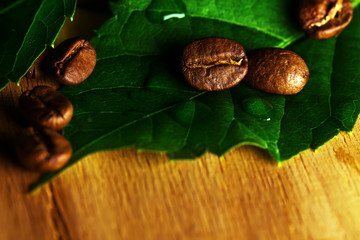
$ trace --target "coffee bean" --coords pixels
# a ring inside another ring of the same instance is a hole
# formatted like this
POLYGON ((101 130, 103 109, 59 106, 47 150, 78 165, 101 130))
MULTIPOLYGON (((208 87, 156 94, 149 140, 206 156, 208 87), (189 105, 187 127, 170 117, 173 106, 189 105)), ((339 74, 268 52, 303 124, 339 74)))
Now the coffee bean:
POLYGON ((25 92, 20 96, 19 101, 19 106, 22 112, 25 119, 30 123, 34 125, 39 127, 50 128, 55 130, 59 130, 65 127, 66 125, 71 119, 73 112, 73 107, 70 101, 61 93, 57 91, 50 87, 44 86, 38 86, 30 90, 25 92))
POLYGON ((72 38, 63 42, 58 46, 50 52, 46 60, 50 73, 54 75, 57 80, 61 83, 67 85, 75 85, 80 83, 87 79, 92 72, 96 64, 96 52, 92 45, 85 39, 81 38, 72 38))
POLYGON ((194 87, 200 90, 213 91, 217 91, 230 88, 238 84, 243 79, 247 72, 248 68, 248 62, 247 57, 243 48, 240 44, 233 40, 224 38, 215 37, 211 37, 194 41, 186 46, 183 51, 181 60, 182 72, 187 82, 194 87))
POLYGON ((51 129, 35 129, 32 127, 27 127, 20 132, 17 136, 15 144, 15 150, 20 162, 24 165, 27 169, 35 171, 53 171, 57 170, 61 168, 68 162, 70 158, 72 153, 72 149, 70 143, 60 134, 56 131, 51 129))
POLYGON ((302 0, 300 5, 299 16, 300 21, 302 29, 311 37, 318 39, 326 39, 338 35, 350 22, 352 18, 353 13, 353 9, 350 0, 302 0))
POLYGON ((259 49, 253 51, 248 54, 249 62, 249 66, 248 73, 245 78, 244 82, 253 87, 260 90, 271 93, 287 95, 295 94, 302 90, 309 78, 309 71, 307 65, 301 57, 295 53, 288 50, 277 48, 265 48, 259 49))

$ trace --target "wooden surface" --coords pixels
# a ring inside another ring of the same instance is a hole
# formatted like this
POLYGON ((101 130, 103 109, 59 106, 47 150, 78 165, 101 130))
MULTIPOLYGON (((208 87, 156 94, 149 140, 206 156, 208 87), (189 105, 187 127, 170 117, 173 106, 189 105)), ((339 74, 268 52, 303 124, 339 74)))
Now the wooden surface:
POLYGON ((279 167, 271 160, 266 152, 253 147, 243 147, 230 151, 222 160, 209 154, 196 161, 169 162, 165 155, 149 153, 138 153, 132 149, 99 153, 88 156, 33 195, 26 193, 28 186, 38 178, 39 174, 27 172, 17 163, 11 147, 11 141, 21 123, 16 112, 16 100, 21 91, 39 83, 25 83, 18 87, 12 84, 0 93, 0 131, 1 135, 0 170, 0 240, 38 239, 249 239, 356 239, 360 232, 360 153, 359 148, 360 124, 356 125, 354 132, 350 135, 344 133, 334 139, 315 154, 311 151, 307 151, 279 167))
POLYGON ((22 91, 45 82, 41 81, 25 81, 18 87, 11 83, 0 95, 0 240, 71 239, 77 240, 96 239, 284 239, 359 239, 360 231, 360 151, 358 146, 360 142, 360 124, 357 124, 352 134, 342 133, 319 150, 316 154, 309 150, 277 167, 265 151, 252 147, 242 147, 232 150, 221 159, 209 154, 196 161, 169 162, 165 155, 149 153, 138 153, 133 149, 98 153, 88 156, 48 184, 43 187, 34 195, 27 194, 28 186, 38 178, 39 174, 26 171, 17 162, 13 152, 11 142, 22 122, 17 112, 17 99, 22 91))

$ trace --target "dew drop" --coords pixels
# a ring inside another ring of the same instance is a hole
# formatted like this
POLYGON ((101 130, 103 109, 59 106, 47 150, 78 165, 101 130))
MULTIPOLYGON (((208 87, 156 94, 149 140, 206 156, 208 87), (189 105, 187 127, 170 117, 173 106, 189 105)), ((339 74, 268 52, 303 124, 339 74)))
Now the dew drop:
POLYGON ((183 18, 185 17, 185 13, 171 13, 173 14, 168 14, 163 16, 163 21, 164 21, 174 18, 180 18, 178 19, 183 18))
POLYGON ((271 121, 272 116, 273 112, 273 106, 270 102, 265 99, 258 97, 249 97, 242 100, 241 105, 244 111, 251 115, 260 119, 264 121, 271 121))
POLYGON ((186 7, 182 1, 180 0, 153 0, 151 4, 149 6, 146 11, 146 15, 149 21, 153 23, 159 24, 165 21, 167 21, 171 19, 180 19, 185 17, 186 7), (165 5, 165 10, 164 8, 165 5))

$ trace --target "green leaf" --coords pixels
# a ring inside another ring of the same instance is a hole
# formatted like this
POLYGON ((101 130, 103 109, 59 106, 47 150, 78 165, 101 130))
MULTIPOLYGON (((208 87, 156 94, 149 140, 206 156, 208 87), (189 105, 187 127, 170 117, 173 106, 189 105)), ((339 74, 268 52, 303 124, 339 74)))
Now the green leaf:
POLYGON ((64 22, 66 17, 72 18, 75 10, 76 0, 28 0, 2 1, 0 8, 0 31, 3 35, 0 39, 0 89, 4 88, 10 80, 11 81, 18 83, 23 75, 25 74, 36 59, 45 49, 47 44, 52 46, 64 22))
POLYGON ((286 102, 285 115, 282 121, 281 132, 278 144, 281 155, 281 160, 289 159, 300 152, 310 148, 316 149, 338 134, 340 130, 347 131, 351 131, 356 121, 360 111, 359 106, 359 98, 360 90, 358 82, 360 77, 359 73, 360 65, 360 58, 359 53, 360 48, 357 44, 360 38, 360 32, 359 28, 360 22, 358 10, 357 8, 351 23, 338 38, 320 41, 311 39, 303 39, 290 46, 290 49, 296 52, 303 57, 310 69, 310 78, 308 83, 300 93, 292 96, 286 96, 286 102), (329 107, 326 107, 328 101, 330 101, 329 107))
POLYGON ((318 128, 314 130, 314 139, 311 145, 312 148, 317 148, 335 136, 340 130, 345 131, 351 131, 353 128, 360 112, 360 86, 359 82, 360 78, 360 48, 359 44, 360 38, 360 16, 359 9, 357 8, 350 24, 337 39, 333 64, 333 70, 330 83, 331 83, 331 116, 318 128))
POLYGON ((290 49, 302 56, 309 68, 310 76, 308 83, 301 92, 295 95, 286 96, 285 113, 281 126, 281 132, 278 144, 282 160, 288 159, 302 151, 309 148, 312 140, 312 130, 322 124, 330 115, 330 111, 329 100, 331 92, 330 87, 330 81, 336 40, 332 39, 322 41, 306 38, 291 45, 290 49))
MULTIPOLYGON (((112 2, 112 7, 115 17, 107 21, 97 32, 98 36, 92 40, 98 55, 97 66, 89 79, 77 86, 67 87, 62 90, 74 105, 74 117, 64 131, 66 137, 71 142, 74 152, 73 157, 67 167, 93 152, 134 146, 139 149, 153 150, 167 153, 171 159, 185 159, 198 157, 208 151, 220 156, 235 146, 245 144, 255 145, 268 150, 271 156, 278 161, 284 160, 312 146, 312 142, 335 133, 318 128, 326 124, 333 127, 334 123, 327 120, 333 116, 331 97, 339 95, 332 87, 336 74, 343 75, 344 59, 339 59, 342 49, 347 47, 338 44, 359 36, 356 31, 350 30, 354 35, 345 34, 336 39, 322 41, 306 38, 299 30, 291 13, 297 5, 286 0, 269 3, 265 0, 255 3, 249 0, 237 1, 214 1, 207 0, 197 1, 122 1, 112 2), (232 89, 219 92, 203 92, 193 89, 184 82, 179 71, 179 55, 186 44, 196 39, 210 36, 218 36, 234 39, 244 46, 247 51, 261 47, 287 46, 304 58, 310 69, 310 80, 302 92, 292 96, 284 96, 260 92, 241 83, 232 89)), ((35 187, 45 183, 61 171, 45 174, 35 187)), ((348 113, 343 106, 339 105, 344 112, 342 120, 344 126, 350 126, 344 117, 348 113)), ((347 50, 354 55, 359 52, 355 47, 347 50)), ((360 77, 349 74, 355 83, 360 77)), ((349 108, 355 120, 357 112, 349 108)), ((358 14, 357 10, 353 25, 357 24, 358 14)), ((342 96, 351 94, 349 87, 342 96)), ((349 81, 345 74, 342 81, 349 81)))

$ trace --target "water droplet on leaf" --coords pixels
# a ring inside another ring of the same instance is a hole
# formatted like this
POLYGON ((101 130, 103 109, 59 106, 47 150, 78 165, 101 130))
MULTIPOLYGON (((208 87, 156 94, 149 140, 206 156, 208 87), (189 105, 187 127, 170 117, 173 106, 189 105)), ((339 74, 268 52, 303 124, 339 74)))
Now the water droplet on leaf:
POLYGON ((159 24, 165 21, 172 19, 176 19, 183 18, 187 15, 185 14, 186 10, 186 7, 182 1, 180 0, 171 0, 173 1, 165 0, 153 0, 151 4, 149 6, 146 11, 146 15, 149 21, 153 23, 159 24), (167 9, 164 11, 164 6, 168 6, 165 9, 167 9))
POLYGON ((258 97, 249 97, 243 100, 242 99, 241 105, 244 111, 251 115, 260 119, 264 121, 271 121, 271 118, 273 114, 273 106, 270 102, 265 99, 258 97))

